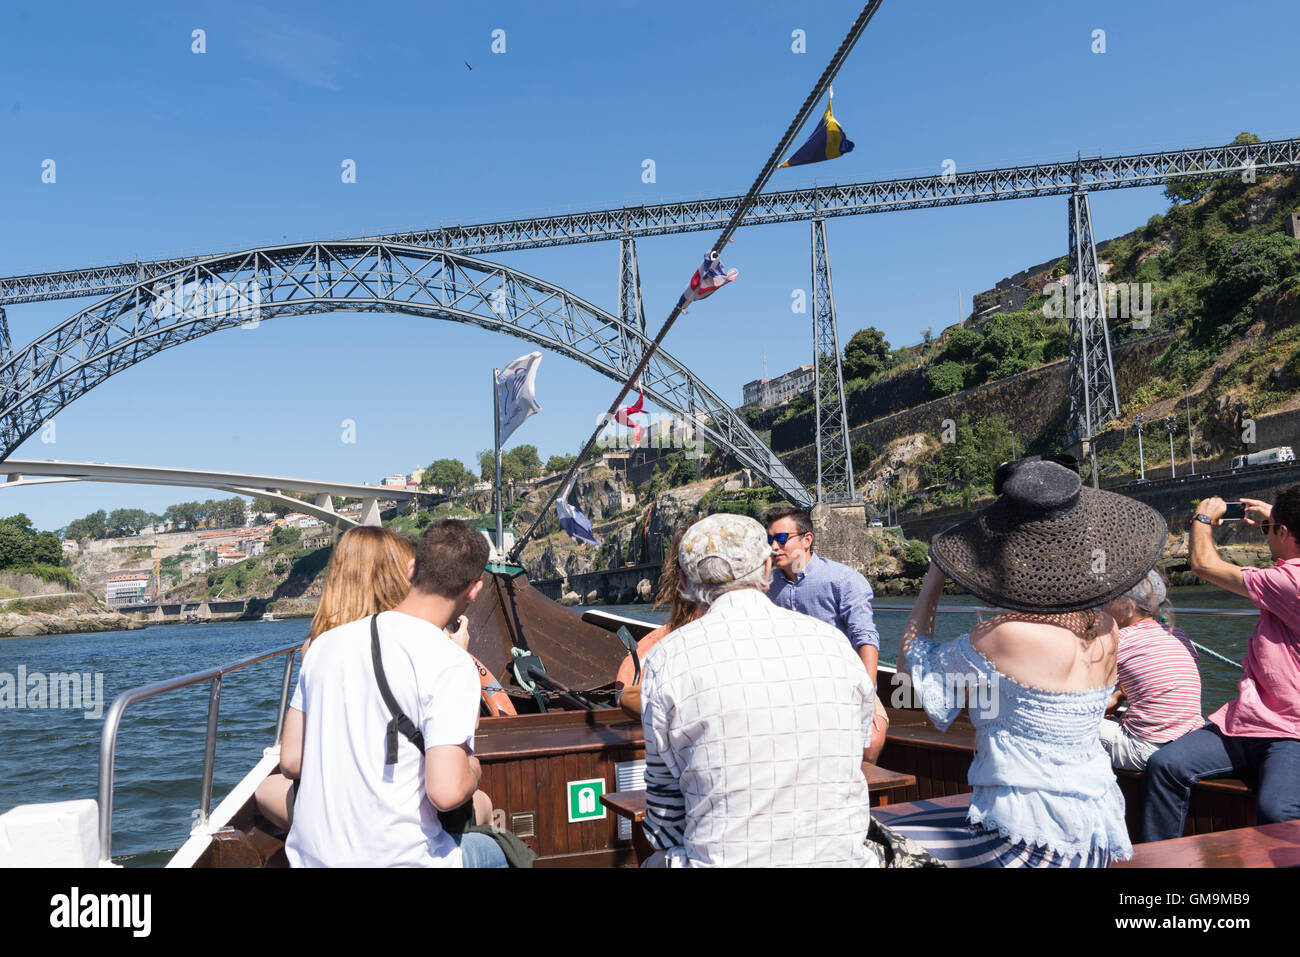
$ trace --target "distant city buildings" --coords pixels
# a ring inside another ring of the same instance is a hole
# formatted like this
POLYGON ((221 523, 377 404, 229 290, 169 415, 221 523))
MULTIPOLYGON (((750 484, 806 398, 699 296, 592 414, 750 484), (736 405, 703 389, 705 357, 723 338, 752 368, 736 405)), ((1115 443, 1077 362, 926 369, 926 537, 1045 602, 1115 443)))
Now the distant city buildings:
POLYGON ((763 409, 787 402, 813 387, 814 379, 814 366, 810 362, 774 378, 754 380, 743 386, 743 407, 755 407, 763 409))

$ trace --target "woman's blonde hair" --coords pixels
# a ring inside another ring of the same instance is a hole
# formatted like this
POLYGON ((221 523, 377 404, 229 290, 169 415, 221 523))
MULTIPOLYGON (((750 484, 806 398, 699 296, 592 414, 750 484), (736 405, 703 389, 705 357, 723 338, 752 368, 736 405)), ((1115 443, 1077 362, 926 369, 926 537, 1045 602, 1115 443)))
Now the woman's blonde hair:
POLYGON ((410 586, 406 571, 415 554, 415 545, 402 535, 381 527, 362 526, 350 529, 335 544, 318 608, 312 620, 308 641, 335 627, 393 608, 405 598, 410 586))

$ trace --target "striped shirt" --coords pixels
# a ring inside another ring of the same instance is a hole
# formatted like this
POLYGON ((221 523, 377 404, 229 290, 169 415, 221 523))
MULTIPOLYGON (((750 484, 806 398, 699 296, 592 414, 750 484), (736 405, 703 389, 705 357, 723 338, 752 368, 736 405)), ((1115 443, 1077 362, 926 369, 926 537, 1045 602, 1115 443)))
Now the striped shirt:
POLYGON ((1201 709, 1201 681, 1197 663, 1197 655, 1187 636, 1180 630, 1168 631, 1153 619, 1145 618, 1120 630, 1117 654, 1118 683, 1123 688, 1128 701, 1128 709, 1121 724, 1129 736, 1162 745, 1204 725, 1201 709))
POLYGON ((838 631, 823 622, 773 606, 757 588, 723 593, 704 616, 667 635, 646 657, 641 682, 646 761, 646 837, 675 863, 691 866, 874 866, 879 862, 865 842, 870 821, 867 785, 860 766, 871 735, 874 692, 862 663, 838 631))

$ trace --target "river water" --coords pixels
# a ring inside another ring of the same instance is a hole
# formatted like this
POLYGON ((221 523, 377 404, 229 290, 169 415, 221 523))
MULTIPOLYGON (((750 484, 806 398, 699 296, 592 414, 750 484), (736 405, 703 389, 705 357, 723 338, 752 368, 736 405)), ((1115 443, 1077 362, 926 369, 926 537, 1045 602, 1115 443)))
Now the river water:
MULTIPOLYGON (((102 713, 120 692, 145 684, 220 665, 301 641, 309 620, 298 620, 154 626, 141 631, 37 637, 0 641, 0 682, 24 669, 31 686, 32 676, 72 673, 102 677, 101 715, 96 715, 93 677, 75 707, 0 706, 0 813, 20 804, 95 798, 102 713)), ((118 736, 113 827, 114 860, 129 866, 161 865, 185 839, 199 801, 209 684, 205 683, 133 705, 125 714, 118 736)), ((283 667, 283 658, 248 667, 224 678, 212 807, 238 782, 272 742, 283 667)), ((1242 656, 1256 618, 1182 614, 1176 623, 1193 639, 1236 661, 1242 656)), ((1207 713, 1236 695, 1238 670, 1202 654, 1203 706, 1207 713)), ((894 662, 910 598, 880 598, 876 621, 882 636, 881 662, 894 662)), ((1249 602, 1212 588, 1174 589, 1174 606, 1250 610, 1249 602)), ((941 640, 958 636, 976 620, 973 612, 940 613, 935 630, 941 640)), ((608 608, 631 617, 661 622, 662 616, 646 605, 608 608)), ((968 596, 944 596, 943 606, 972 606, 978 603, 968 596)))

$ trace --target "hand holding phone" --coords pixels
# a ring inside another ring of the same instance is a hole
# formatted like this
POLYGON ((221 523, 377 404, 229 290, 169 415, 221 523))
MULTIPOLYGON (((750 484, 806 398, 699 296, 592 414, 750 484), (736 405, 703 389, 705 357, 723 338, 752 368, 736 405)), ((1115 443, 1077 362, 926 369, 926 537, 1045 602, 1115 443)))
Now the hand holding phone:
POLYGON ((1242 502, 1230 502, 1226 504, 1226 508, 1220 519, 1221 522, 1236 521, 1240 521, 1244 519, 1246 510, 1246 505, 1242 502))

